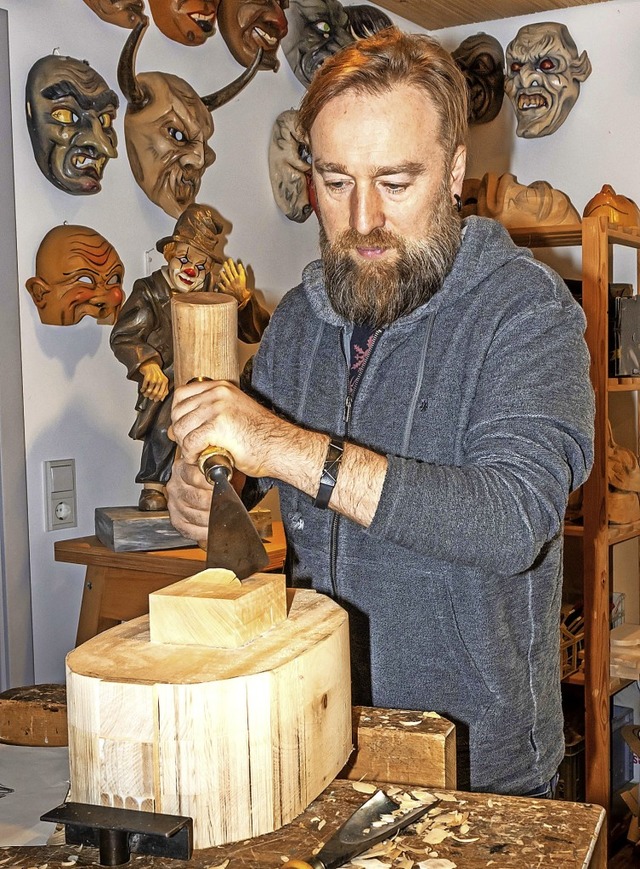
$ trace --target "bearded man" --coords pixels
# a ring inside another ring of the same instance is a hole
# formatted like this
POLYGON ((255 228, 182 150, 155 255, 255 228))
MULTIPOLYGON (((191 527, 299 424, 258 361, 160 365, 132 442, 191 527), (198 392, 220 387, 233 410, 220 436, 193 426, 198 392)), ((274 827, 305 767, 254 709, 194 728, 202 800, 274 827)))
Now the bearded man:
POLYGON ((593 404, 582 313, 559 276, 512 242, 497 221, 471 216, 461 225, 457 209, 465 169, 466 84, 453 59, 430 37, 390 30, 353 44, 325 62, 312 81, 300 107, 299 126, 308 142, 320 221, 322 258, 305 269, 302 284, 285 296, 273 316, 253 365, 252 388, 257 400, 225 382, 189 385, 176 390, 171 422, 181 453, 168 486, 171 521, 184 535, 204 540, 211 494, 195 462, 209 443, 228 448, 248 479, 243 492, 246 502, 277 484, 287 536, 289 581, 331 595, 349 612, 354 702, 437 712, 456 722, 459 786, 498 793, 549 795, 563 751, 558 632, 561 599, 563 519, 569 492, 587 478, 592 460, 593 404))

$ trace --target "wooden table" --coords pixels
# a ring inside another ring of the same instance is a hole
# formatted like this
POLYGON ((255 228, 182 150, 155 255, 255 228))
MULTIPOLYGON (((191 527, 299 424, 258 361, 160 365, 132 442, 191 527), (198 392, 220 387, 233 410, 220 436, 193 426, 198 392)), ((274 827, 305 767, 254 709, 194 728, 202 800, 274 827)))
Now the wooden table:
MULTIPOLYGON (((148 594, 202 570, 205 566, 205 552, 198 547, 142 552, 116 552, 103 545, 95 536, 56 541, 54 545, 55 561, 87 565, 76 639, 77 646, 99 633, 121 622, 148 613, 148 594)), ((282 522, 273 521, 273 536, 264 543, 270 560, 266 570, 282 570, 286 549, 282 522)))
MULTIPOLYGON (((449 837, 437 845, 428 845, 426 833, 400 833, 394 844, 415 862, 427 861, 429 852, 434 852, 460 869, 541 869, 606 869, 606 845, 604 833, 604 810, 594 805, 447 791, 443 793, 455 800, 441 803, 447 810, 468 813, 469 830, 462 833, 454 826, 446 825, 458 838, 449 837)), ((285 857, 305 858, 320 847, 346 819, 368 796, 355 790, 352 782, 337 779, 292 823, 271 834, 234 844, 195 852, 190 861, 178 861, 166 858, 132 854, 129 865, 138 869, 239 869, 279 869, 285 857)), ((97 849, 71 846, 10 847, 0 851, 0 865, 23 869, 47 865, 49 869, 59 869, 73 865, 78 868, 100 866, 97 849)), ((378 858, 383 866, 391 866, 390 857, 381 854, 378 858)), ((380 787, 393 793, 393 787, 387 784, 380 787)))

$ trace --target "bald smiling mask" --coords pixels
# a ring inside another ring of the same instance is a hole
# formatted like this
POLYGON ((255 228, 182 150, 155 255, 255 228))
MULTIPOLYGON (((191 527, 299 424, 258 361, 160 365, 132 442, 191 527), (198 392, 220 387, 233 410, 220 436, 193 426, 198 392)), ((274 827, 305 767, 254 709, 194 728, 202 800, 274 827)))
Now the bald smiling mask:
POLYGON ((237 95, 256 73, 262 56, 259 50, 252 65, 237 79, 221 90, 208 96, 200 97, 186 81, 176 76, 160 72, 135 73, 135 57, 143 34, 149 23, 145 22, 135 28, 129 36, 121 54, 118 69, 118 82, 127 102, 124 126, 127 153, 134 178, 149 199, 174 218, 178 218, 187 206, 195 202, 204 172, 215 160, 214 152, 208 143, 215 130, 211 113, 237 95))
POLYGON ((26 280, 26 286, 38 310, 42 324, 66 326, 75 325, 87 314, 104 324, 114 324, 124 299, 123 285, 124 267, 116 250, 103 236, 89 227, 74 225, 61 225, 55 227, 46 234, 39 247, 36 257, 36 275, 26 280))
POLYGON ((75 195, 89 195, 100 191, 104 171, 108 161, 117 156, 117 138, 114 123, 119 102, 118 97, 101 76, 84 61, 57 55, 50 55, 37 60, 28 74, 26 86, 26 110, 28 131, 37 165, 50 182, 63 191, 75 195))

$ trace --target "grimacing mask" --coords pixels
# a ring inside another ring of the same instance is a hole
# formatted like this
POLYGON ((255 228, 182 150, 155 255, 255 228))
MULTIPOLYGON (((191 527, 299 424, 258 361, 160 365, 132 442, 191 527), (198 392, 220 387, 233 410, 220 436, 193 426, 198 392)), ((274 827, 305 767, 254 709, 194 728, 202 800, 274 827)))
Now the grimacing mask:
POLYGON ((74 195, 88 195, 100 192, 103 174, 108 161, 117 156, 117 136, 114 123, 119 102, 117 95, 100 75, 85 61, 57 55, 50 55, 39 59, 30 69, 26 85, 26 106, 27 126, 37 165, 48 180, 61 190, 74 195))
POLYGON ((125 43, 118 66, 118 78, 121 89, 127 100, 124 127, 127 153, 134 179, 150 200, 172 217, 178 218, 186 208, 196 200, 204 172, 215 160, 215 155, 208 142, 215 130, 211 112, 237 95, 256 73, 262 54, 258 53, 252 66, 237 79, 216 93, 201 98, 186 81, 174 75, 155 71, 135 74, 135 57, 141 38, 149 22, 145 22, 134 29, 125 43))
POLYGON ((131 29, 145 17, 145 8, 143 0, 83 0, 103 21, 125 28, 131 29))
POLYGON ((581 83, 590 75, 592 69, 590 61, 585 51, 578 55, 577 48, 566 26, 555 22, 541 22, 522 27, 506 49, 506 66, 505 91, 513 106, 517 120, 516 135, 525 138, 534 138, 552 134, 563 124, 579 96, 581 83))
POLYGON ((284 11, 289 6, 289 0, 220 0, 218 11, 218 20, 220 33, 234 59, 243 66, 249 67, 254 60, 259 49, 263 51, 260 68, 277 71, 279 64, 276 54, 282 39, 287 33, 288 26, 284 11))
POLYGON ((190 46, 200 46, 215 33, 216 16, 219 0, 149 0, 150 10, 155 24, 163 34, 174 41, 190 46))
POLYGON ((54 227, 42 239, 36 255, 36 275, 26 280, 26 286, 38 310, 42 324, 66 326, 74 325, 87 315, 93 317, 102 324, 112 325, 116 320, 124 299, 123 285, 124 267, 116 250, 102 235, 89 227, 65 224, 54 227))
POLYGON ((504 95, 504 51, 496 38, 485 33, 479 33, 466 38, 451 55, 466 78, 468 93, 468 124, 483 124, 494 120, 500 112, 504 95))
POLYGON ((334 54, 341 48, 353 43, 355 40, 350 28, 350 21, 345 9, 338 0, 290 0, 288 15, 289 26, 287 36, 283 39, 282 44, 286 59, 295 75, 304 87, 308 87, 314 74, 326 59, 334 54))

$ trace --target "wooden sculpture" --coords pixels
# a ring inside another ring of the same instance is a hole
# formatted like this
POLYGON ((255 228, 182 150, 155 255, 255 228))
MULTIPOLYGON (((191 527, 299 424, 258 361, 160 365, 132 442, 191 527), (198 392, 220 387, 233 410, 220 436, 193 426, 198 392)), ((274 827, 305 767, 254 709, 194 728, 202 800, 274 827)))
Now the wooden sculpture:
POLYGON ((640 226, 640 210, 633 200, 616 192, 610 185, 605 184, 599 193, 594 196, 586 205, 582 216, 605 215, 611 224, 621 226, 640 226))

